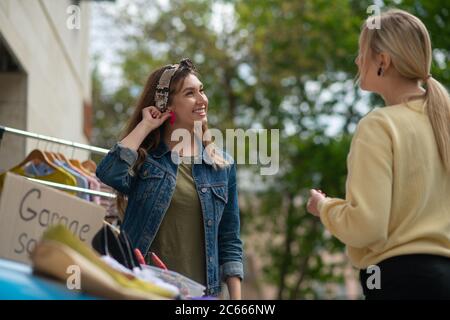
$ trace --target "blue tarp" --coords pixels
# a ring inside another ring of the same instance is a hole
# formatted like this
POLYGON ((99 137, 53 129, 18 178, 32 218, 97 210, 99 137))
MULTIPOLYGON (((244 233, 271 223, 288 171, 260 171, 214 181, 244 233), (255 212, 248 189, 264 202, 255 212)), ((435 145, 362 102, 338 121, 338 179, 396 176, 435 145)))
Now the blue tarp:
POLYGON ((63 284, 54 280, 33 274, 30 266, 10 260, 0 259, 0 300, 37 300, 89 300, 97 298, 75 291, 71 291, 63 284))

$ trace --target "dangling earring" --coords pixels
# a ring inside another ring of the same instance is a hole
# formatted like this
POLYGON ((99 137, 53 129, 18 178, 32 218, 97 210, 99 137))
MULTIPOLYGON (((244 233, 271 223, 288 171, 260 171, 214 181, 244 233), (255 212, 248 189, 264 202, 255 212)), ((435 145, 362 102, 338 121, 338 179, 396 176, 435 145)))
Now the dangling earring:
POLYGON ((383 74, 383 71, 381 66, 378 70, 377 75, 380 76, 383 74))
POLYGON ((175 121, 176 117, 174 112, 172 111, 168 112, 170 113, 170 117, 169 121, 170 125, 173 125, 175 121))

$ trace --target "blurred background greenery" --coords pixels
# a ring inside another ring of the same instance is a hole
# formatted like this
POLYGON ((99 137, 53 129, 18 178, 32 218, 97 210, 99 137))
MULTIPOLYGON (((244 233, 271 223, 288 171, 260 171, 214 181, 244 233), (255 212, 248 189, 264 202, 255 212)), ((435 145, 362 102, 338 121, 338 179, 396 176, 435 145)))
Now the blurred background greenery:
MULTIPOLYGON (((324 230, 320 222, 305 211, 305 203, 310 187, 320 188, 332 196, 343 197, 345 188, 346 159, 352 134, 359 119, 373 107, 382 105, 380 98, 361 91, 354 83, 360 26, 369 15, 366 10, 373 2, 356 0, 250 0, 234 1, 182 0, 160 1, 130 0, 118 2, 116 9, 107 15, 122 32, 125 45, 118 53, 121 73, 119 84, 112 89, 105 86, 106 80, 96 65, 93 69, 93 103, 95 115, 93 144, 108 148, 113 145, 130 114, 146 78, 153 69, 189 56, 197 65, 210 102, 208 119, 211 128, 253 128, 280 129, 280 171, 274 176, 259 176, 258 166, 240 165, 240 199, 242 230, 246 254, 245 262, 247 274, 243 297, 290 299, 334 298, 343 299, 361 297, 358 289, 354 287, 356 272, 350 268, 343 254, 344 246, 324 230)), ((450 3, 446 0, 376 1, 379 6, 402 8, 420 17, 430 32, 434 49, 433 76, 449 88, 450 82, 449 57, 450 39, 450 3)))

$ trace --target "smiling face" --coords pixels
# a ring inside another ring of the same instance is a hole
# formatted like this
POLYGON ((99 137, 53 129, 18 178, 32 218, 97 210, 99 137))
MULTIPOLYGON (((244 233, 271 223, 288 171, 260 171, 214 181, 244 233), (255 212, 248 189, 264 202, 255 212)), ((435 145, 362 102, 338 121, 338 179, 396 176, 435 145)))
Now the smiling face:
POLYGON ((169 109, 175 113, 176 118, 175 123, 180 126, 189 128, 193 127, 195 121, 207 122, 208 99, 203 89, 203 85, 197 77, 193 74, 190 74, 185 77, 181 87, 173 97, 169 109))

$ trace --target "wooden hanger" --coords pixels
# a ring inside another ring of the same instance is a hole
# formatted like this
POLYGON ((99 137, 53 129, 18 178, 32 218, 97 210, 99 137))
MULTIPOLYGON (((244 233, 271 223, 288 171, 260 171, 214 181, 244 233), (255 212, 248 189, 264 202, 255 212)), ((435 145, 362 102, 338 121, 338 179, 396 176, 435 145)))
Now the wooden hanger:
POLYGON ((82 167, 86 169, 92 173, 95 173, 97 165, 96 164, 94 161, 89 159, 81 163, 82 167))
POLYGON ((53 153, 49 151, 43 151, 47 158, 53 163, 55 163, 55 161, 56 157, 55 157, 54 153, 53 153))
POLYGON ((81 174, 86 175, 86 173, 78 168, 77 166, 73 165, 70 161, 65 155, 61 153, 57 153, 57 154, 61 161, 65 162, 69 167, 75 171, 80 173, 81 174))
POLYGON ((86 175, 90 177, 93 175, 93 174, 89 172, 89 171, 82 167, 82 166, 79 160, 75 159, 70 159, 69 162, 75 167, 81 171, 86 175))
POLYGON ((55 158, 61 161, 65 161, 61 158, 60 154, 61 153, 52 152, 55 158))
POLYGON ((43 151, 38 149, 33 149, 35 150, 31 151, 23 161, 10 170, 11 171, 18 169, 22 167, 26 164, 30 162, 40 162, 44 163, 50 167, 55 170, 59 170, 59 169, 53 162, 48 159, 46 155, 43 151))

